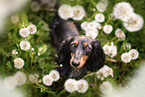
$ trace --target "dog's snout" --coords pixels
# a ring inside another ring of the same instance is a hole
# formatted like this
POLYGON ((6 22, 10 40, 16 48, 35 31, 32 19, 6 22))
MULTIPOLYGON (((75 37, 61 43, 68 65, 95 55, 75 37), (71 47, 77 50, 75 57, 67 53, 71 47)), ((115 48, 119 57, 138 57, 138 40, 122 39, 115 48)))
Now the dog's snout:
POLYGON ((78 62, 72 61, 72 65, 76 67, 78 67, 80 63, 81 62, 78 62))

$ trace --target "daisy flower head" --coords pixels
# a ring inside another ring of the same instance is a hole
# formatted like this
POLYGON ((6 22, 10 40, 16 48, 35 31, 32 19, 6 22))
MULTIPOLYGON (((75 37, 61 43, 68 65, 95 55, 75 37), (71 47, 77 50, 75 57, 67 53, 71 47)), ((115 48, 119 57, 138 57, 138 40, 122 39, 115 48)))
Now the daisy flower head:
POLYGON ((105 78, 109 76, 110 74, 113 78, 113 72, 112 68, 111 68, 106 65, 105 65, 100 69, 102 69, 103 75, 105 78))
POLYGON ((113 28, 111 25, 106 25, 103 27, 103 31, 107 34, 110 34, 112 32, 113 28))
POLYGON ((117 48, 113 43, 112 41, 111 44, 111 45, 109 49, 110 49, 109 52, 110 50, 109 56, 112 57, 116 56, 117 52, 117 48))
POLYGON ((30 33, 29 29, 25 28, 21 28, 19 31, 19 33, 22 37, 26 38, 24 37, 27 37, 30 33))
POLYGON ((107 94, 111 92, 112 92, 113 88, 111 83, 107 81, 106 81, 102 83, 99 88, 100 88, 100 90, 103 94, 107 94))
POLYGON ((95 15, 95 20, 98 22, 104 22, 105 18, 105 16, 101 13, 99 13, 95 15))
POLYGON ((24 40, 20 42, 20 48, 25 51, 30 49, 30 42, 26 40, 24 40))
POLYGON ((53 78, 49 75, 45 75, 44 77, 43 75, 43 83, 48 86, 51 86, 53 82, 53 78))
POLYGON ((12 55, 17 55, 18 53, 16 49, 12 50, 12 55))
POLYGON ((30 6, 32 11, 34 12, 38 12, 40 10, 40 6, 38 2, 34 1, 30 4, 32 5, 30 6))
POLYGON ((55 70, 51 70, 49 75, 53 78, 53 81, 58 81, 60 77, 60 76, 59 72, 55 70))
POLYGON ((130 62, 132 58, 130 53, 125 52, 125 54, 124 52, 121 56, 121 60, 126 63, 130 62))
POLYGON ((4 87, 8 89, 12 89, 16 88, 17 84, 17 83, 16 79, 12 76, 8 76, 10 77, 6 77, 3 82, 4 83, 4 87))
POLYGON ((73 11, 71 6, 69 5, 64 4, 60 6, 58 10, 58 14, 62 19, 67 20, 68 18, 72 18, 73 16, 73 11))
POLYGON ((88 36, 92 38, 93 39, 95 39, 98 35, 98 30, 96 29, 87 29, 86 34, 86 36, 88 36))
POLYGON ((120 19, 124 21, 126 21, 133 12, 133 8, 132 7, 129 3, 125 2, 119 2, 121 3, 117 3, 114 8, 113 11, 113 13, 116 18, 116 19, 120 19))
POLYGON ((75 20, 82 20, 85 15, 85 11, 83 7, 81 5, 77 5, 73 7, 72 6, 73 12, 73 17, 71 17, 75 20))
POLYGON ((26 28, 29 30, 30 34, 35 34, 37 30, 36 25, 32 24, 31 24, 26 28))
POLYGON ((134 13, 135 14, 131 14, 131 15, 128 19, 127 21, 123 22, 123 26, 130 32, 133 32, 141 30, 141 29, 143 26, 144 22, 143 18, 139 15, 134 13))
POLYGON ((138 58, 139 54, 139 52, 135 49, 131 49, 129 52, 131 56, 132 60, 134 60, 138 58))
POLYGON ((121 29, 117 28, 119 29, 116 29, 115 34, 118 38, 120 42, 121 41, 125 40, 126 37, 124 33, 121 29))
POLYGON ((95 20, 93 21, 88 23, 88 29, 96 29, 97 27, 98 22, 95 20))
POLYGON ((131 44, 129 43, 125 43, 124 46, 125 51, 127 49, 131 49, 131 44))
POLYGON ((96 75, 98 79, 104 80, 103 69, 102 68, 98 70, 100 71, 97 71, 96 75))
POLYGON ((85 93, 88 89, 89 86, 87 81, 83 79, 82 79, 78 81, 77 80, 78 87, 77 92, 81 93, 85 93))
POLYGON ((88 22, 86 21, 81 23, 81 28, 84 30, 88 29, 88 22))
POLYGON ((14 24, 18 22, 19 20, 19 19, 18 15, 15 15, 11 16, 11 22, 14 24))
POLYGON ((70 79, 66 80, 66 81, 64 85, 65 89, 69 92, 71 93, 77 90, 78 90, 78 85, 76 80, 74 79, 70 79))
POLYGON ((30 74, 29 77, 29 81, 32 83, 36 83, 38 80, 39 75, 37 74, 30 74))
POLYGON ((21 69, 24 65, 24 60, 21 58, 18 58, 14 59, 14 67, 18 69, 21 69))
POLYGON ((14 77, 16 80, 18 86, 20 86, 26 83, 27 79, 27 77, 25 73, 20 71, 17 71, 14 76, 14 77))
POLYGON ((103 46, 104 53, 108 55, 110 54, 110 46, 107 44, 103 46))
POLYGON ((101 12, 104 12, 108 6, 108 0, 100 0, 100 1, 96 6, 97 10, 101 12))
POLYGON ((110 46, 107 44, 103 46, 104 53, 110 56, 111 57, 112 57, 116 56, 117 52, 117 47, 112 43, 114 42, 111 42, 111 46, 110 46))

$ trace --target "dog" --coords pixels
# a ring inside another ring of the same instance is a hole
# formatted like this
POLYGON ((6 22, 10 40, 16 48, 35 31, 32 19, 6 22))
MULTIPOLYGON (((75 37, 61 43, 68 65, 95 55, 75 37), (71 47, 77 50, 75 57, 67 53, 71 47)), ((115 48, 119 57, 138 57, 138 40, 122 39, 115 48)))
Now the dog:
POLYGON ((58 18, 55 18, 51 27, 52 30, 51 33, 53 43, 56 47, 58 51, 56 62, 57 64, 57 69, 60 74, 61 78, 64 79, 72 78, 76 79, 80 79, 86 75, 88 71, 90 71, 92 72, 97 70, 104 66, 105 59, 105 55, 101 45, 101 42, 98 40, 92 39, 91 37, 83 36, 85 35, 80 35, 79 31, 76 25, 78 25, 77 24, 70 20, 63 20, 57 17, 58 18))

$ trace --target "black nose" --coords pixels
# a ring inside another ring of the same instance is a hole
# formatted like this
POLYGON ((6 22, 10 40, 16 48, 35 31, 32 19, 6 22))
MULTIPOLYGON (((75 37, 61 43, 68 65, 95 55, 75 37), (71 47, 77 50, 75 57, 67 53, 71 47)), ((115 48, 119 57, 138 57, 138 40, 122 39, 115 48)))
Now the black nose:
POLYGON ((76 67, 79 66, 80 62, 76 62, 72 61, 72 65, 76 67))

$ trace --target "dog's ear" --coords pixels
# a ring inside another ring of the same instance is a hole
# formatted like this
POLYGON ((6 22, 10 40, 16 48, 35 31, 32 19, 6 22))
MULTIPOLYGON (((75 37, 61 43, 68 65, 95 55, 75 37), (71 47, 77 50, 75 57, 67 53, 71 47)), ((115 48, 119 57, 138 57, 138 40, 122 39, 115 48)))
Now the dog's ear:
POLYGON ((103 49, 101 45, 101 42, 98 40, 94 40, 94 42, 93 40, 91 44, 92 46, 92 51, 88 59, 86 64, 86 68, 90 71, 94 71, 98 69, 99 69, 104 66, 105 59, 105 55, 103 49))
POLYGON ((73 39, 74 38, 69 38, 65 40, 64 40, 62 44, 60 46, 58 53, 57 63, 59 64, 63 64, 65 62, 70 59, 70 44, 73 39))

